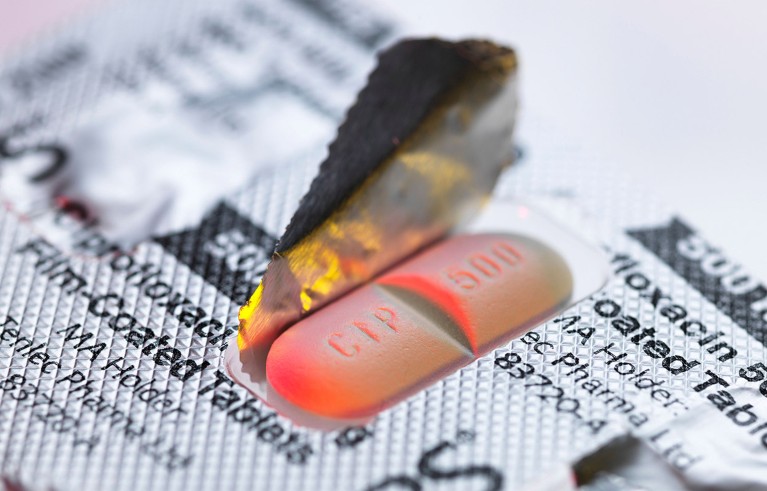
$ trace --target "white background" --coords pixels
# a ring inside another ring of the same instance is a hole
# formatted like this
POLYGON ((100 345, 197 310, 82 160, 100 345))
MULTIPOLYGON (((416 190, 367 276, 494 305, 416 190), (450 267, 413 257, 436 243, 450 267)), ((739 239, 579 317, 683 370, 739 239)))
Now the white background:
POLYGON ((391 10, 409 25, 411 32, 457 37, 468 36, 489 37, 512 44, 521 56, 522 103, 630 174, 639 184, 659 194, 708 239, 761 278, 767 277, 767 140, 767 1, 661 0, 535 1, 380 0, 371 3, 391 10))
MULTIPOLYGON (((713 242, 767 281, 767 263, 762 256, 767 242, 767 193, 764 186, 767 179, 767 123, 767 3, 763 0, 736 1, 708 0, 559 0, 361 0, 390 11, 410 26, 411 32, 456 37, 471 36, 488 37, 515 45, 521 57, 523 104, 554 123, 636 179, 644 187, 654 190, 713 242)), ((0 0, 0 52, 87 6, 91 8, 100 0, 0 0)))

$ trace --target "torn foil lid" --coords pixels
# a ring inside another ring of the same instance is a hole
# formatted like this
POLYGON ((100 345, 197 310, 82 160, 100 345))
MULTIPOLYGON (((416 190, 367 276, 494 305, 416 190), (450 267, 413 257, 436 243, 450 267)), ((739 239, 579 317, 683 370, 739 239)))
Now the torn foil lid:
POLYGON ((402 41, 380 54, 378 65, 340 129, 327 157, 281 239, 259 287, 240 312, 238 343, 240 360, 251 381, 241 381, 259 395, 265 396, 265 358, 274 339, 292 324, 466 222, 489 198, 501 170, 512 161, 512 135, 516 106, 516 56, 511 49, 480 40, 449 42, 433 38, 402 41))

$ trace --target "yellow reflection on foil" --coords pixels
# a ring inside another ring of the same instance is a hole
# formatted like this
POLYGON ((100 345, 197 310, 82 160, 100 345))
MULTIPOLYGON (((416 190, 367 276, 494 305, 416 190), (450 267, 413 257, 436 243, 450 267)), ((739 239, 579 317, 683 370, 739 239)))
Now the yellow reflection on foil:
MULTIPOLYGON (((279 257, 298 283, 298 298, 302 316, 324 304, 328 298, 366 281, 396 260, 403 250, 415 250, 437 238, 444 230, 435 232, 429 221, 438 224, 447 218, 452 223, 452 200, 460 194, 457 190, 473 188, 467 163, 427 151, 402 152, 364 185, 337 211, 323 224, 297 245, 279 257), (418 211, 424 215, 424 223, 413 224, 397 223, 387 226, 392 217, 384 217, 378 204, 382 193, 403 183, 416 184, 422 201, 429 207, 418 211), (384 247, 393 248, 388 254, 381 254, 384 247), (388 183, 381 190, 380 183, 388 183), (398 240, 391 244, 393 236, 398 240)), ((259 310, 264 299, 262 282, 244 307, 239 312, 242 326, 259 310)), ((241 349, 248 346, 248 339, 258 338, 259 322, 251 323, 249 336, 241 329, 237 344, 241 349)))

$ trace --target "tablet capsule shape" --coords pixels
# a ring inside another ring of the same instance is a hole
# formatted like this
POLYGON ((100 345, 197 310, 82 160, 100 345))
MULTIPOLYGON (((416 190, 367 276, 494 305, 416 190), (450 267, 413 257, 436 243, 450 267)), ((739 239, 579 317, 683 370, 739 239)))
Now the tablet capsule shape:
POLYGON ((292 326, 273 343, 267 357, 266 370, 269 383, 284 399, 306 411, 331 418, 362 418, 372 416, 424 388, 540 323, 565 305, 572 291, 572 277, 564 260, 550 248, 529 238, 503 234, 478 234, 451 237, 429 248, 378 278, 292 326))

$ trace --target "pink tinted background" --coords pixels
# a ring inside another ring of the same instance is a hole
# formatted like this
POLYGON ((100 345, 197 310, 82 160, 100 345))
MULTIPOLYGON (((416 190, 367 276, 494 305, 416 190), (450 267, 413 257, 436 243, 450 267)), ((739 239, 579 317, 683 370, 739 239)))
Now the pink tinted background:
POLYGON ((0 56, 2 56, 14 46, 19 44, 32 37, 65 22, 73 16, 85 9, 97 3, 101 0, 0 0, 0 56))

